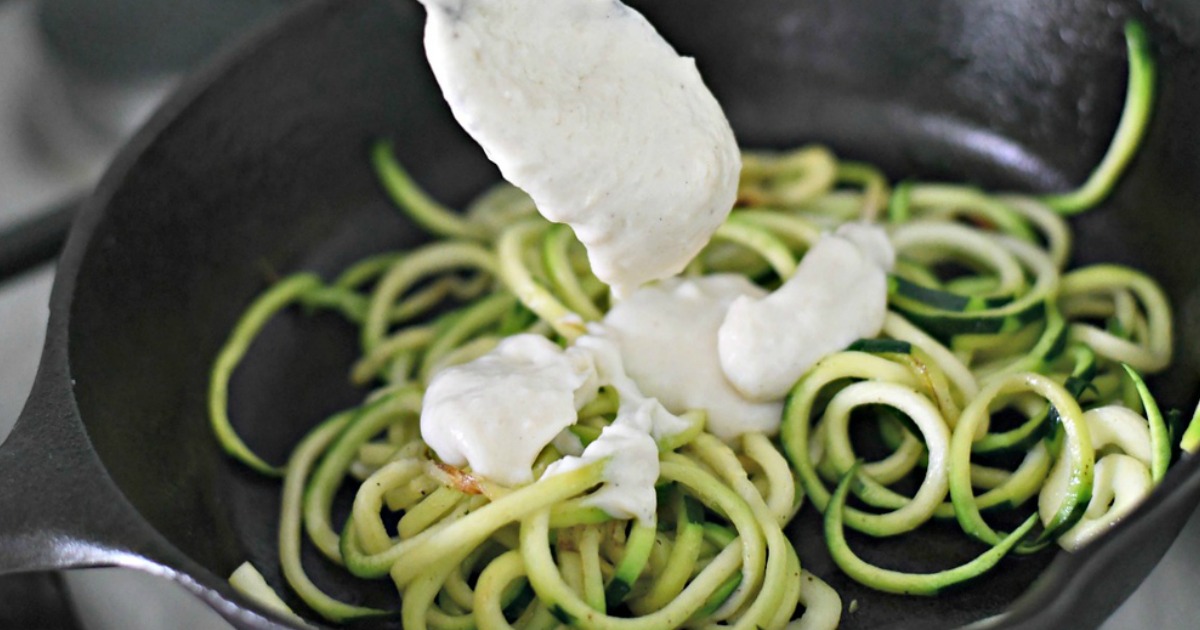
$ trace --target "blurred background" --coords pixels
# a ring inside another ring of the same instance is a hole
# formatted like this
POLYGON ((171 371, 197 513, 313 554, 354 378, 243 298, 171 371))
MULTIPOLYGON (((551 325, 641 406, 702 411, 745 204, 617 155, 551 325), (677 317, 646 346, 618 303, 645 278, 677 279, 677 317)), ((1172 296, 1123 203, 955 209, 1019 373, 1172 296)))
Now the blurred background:
MULTIPOLYGON (((46 323, 54 267, 49 262, 9 278, 4 265, 35 257, 39 248, 55 247, 54 228, 68 221, 76 201, 86 195, 115 152, 187 72, 286 9, 286 0, 0 0, 0 277, 0 440, 7 434, 25 402, 37 365, 46 323)), ((122 569, 99 569, 52 575, 0 577, 0 628, 55 629, 229 628, 223 621, 170 582, 122 569)), ((1183 630, 1197 627, 1191 590, 1200 580, 1200 518, 1195 517, 1149 580, 1105 626, 1105 630, 1154 627, 1160 630, 1183 630)))

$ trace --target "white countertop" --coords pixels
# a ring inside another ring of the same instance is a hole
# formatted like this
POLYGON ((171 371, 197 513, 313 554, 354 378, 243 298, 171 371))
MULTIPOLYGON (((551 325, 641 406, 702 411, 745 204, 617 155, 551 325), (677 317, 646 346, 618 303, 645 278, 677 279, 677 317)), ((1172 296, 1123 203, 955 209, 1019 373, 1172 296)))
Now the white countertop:
MULTIPOLYGON (((97 157, 83 164, 32 158, 29 150, 21 112, 24 89, 38 74, 40 61, 32 25, 32 1, 0 2, 0 229, 60 199, 89 182, 103 159, 97 157)), ((81 621, 90 628, 228 628, 217 616, 169 582, 122 569, 81 571, 67 577, 81 621)), ((47 306, 53 270, 46 266, 0 286, 0 401, 0 436, 7 435, 27 396, 37 364, 48 312, 47 306)), ((1194 612, 1195 588, 1200 582, 1200 517, 1194 516, 1156 571, 1102 628, 1109 630, 1152 628, 1159 630, 1191 630, 1199 625, 1194 612)))

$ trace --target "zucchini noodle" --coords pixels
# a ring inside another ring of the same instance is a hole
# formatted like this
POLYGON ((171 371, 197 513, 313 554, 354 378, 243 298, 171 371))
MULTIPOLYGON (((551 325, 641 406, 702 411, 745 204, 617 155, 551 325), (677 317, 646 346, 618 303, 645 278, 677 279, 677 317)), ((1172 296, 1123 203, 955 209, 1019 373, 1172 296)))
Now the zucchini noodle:
MULTIPOLYGON (((293 598, 330 622, 398 615, 405 628, 541 628, 656 629, 672 627, 833 628, 843 609, 837 593, 806 569, 782 528, 806 505, 822 513, 830 554, 843 572, 875 590, 930 596, 1002 564, 1006 553, 1032 553, 1056 542, 1069 549, 1082 547, 1127 514, 1162 479, 1173 455, 1172 436, 1141 375, 1166 369, 1172 348, 1171 308, 1155 281, 1137 270, 1108 263, 1067 271, 1072 235, 1061 214, 1076 212, 1104 197, 1143 133, 1153 73, 1140 27, 1130 27, 1131 93, 1114 148, 1082 190, 1057 196, 995 195, 962 185, 905 181, 893 186, 874 165, 839 160, 827 147, 745 154, 737 206, 685 274, 741 273, 769 291, 788 278, 822 233, 853 219, 885 223, 899 259, 889 281, 889 309, 881 334, 824 357, 787 394, 779 436, 751 432, 728 444, 704 430, 703 409, 685 414, 689 429, 660 440, 655 522, 616 519, 585 500, 605 480, 604 459, 551 476, 543 473, 565 455, 553 444, 540 452, 528 485, 508 488, 440 461, 420 439, 419 420, 424 389, 439 370, 480 357, 507 336, 531 332, 568 345, 610 309, 610 299, 569 228, 544 221, 521 191, 501 183, 459 214, 423 193, 382 141, 369 154, 385 191, 412 220, 437 238, 428 246, 364 259, 330 283, 306 272, 281 280, 250 305, 215 362, 209 400, 214 433, 229 455, 263 474, 284 476, 278 555, 293 598), (362 355, 351 371, 352 382, 372 389, 362 406, 336 414, 311 431, 282 468, 263 461, 238 436, 228 410, 228 382, 259 330, 289 305, 336 313, 358 328, 362 355), (869 564, 849 549, 845 527, 879 538, 903 535, 933 520, 955 521, 980 547, 975 560, 930 574, 909 574, 869 564), (333 599, 308 577, 300 557, 304 544, 362 580, 391 579, 399 595, 387 611, 333 599), (335 496, 348 480, 357 487, 349 516, 334 517, 335 496), (1004 532, 988 520, 1007 510, 1019 527, 1004 532)), ((615 389, 608 388, 581 409, 570 433, 586 446, 614 421, 620 403, 615 389)), ((1190 453, 1200 442, 1195 422, 1183 441, 1190 453)), ((261 575, 246 587, 264 598, 261 575)))

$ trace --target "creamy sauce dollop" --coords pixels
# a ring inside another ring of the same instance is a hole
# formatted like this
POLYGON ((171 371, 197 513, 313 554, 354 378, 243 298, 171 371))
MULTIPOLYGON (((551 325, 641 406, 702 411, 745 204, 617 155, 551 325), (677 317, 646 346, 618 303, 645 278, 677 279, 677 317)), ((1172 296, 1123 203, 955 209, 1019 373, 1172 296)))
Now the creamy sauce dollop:
POLYGON ((704 84, 692 58, 680 57, 641 14, 614 0, 420 0, 427 8, 425 46, 429 62, 454 116, 510 181, 530 194, 542 214, 551 221, 568 223, 587 249, 593 272, 620 296, 646 282, 674 275, 703 247, 734 205, 741 156, 731 129, 718 102, 704 84))
POLYGON ((420 425, 422 438, 444 462, 456 466, 470 466, 473 472, 501 484, 514 486, 533 482, 532 466, 538 454, 564 430, 576 422, 578 409, 595 396, 598 386, 593 361, 588 353, 577 350, 564 350, 540 335, 524 334, 507 338, 490 352, 475 360, 439 371, 431 380, 423 399, 420 425))
POLYGON ((718 330, 731 303, 740 298, 760 299, 767 294, 740 274, 718 274, 693 278, 674 278, 640 289, 614 306, 604 319, 604 324, 617 338, 626 370, 647 395, 657 398, 672 412, 681 413, 694 409, 707 411, 707 430, 724 440, 731 440, 748 431, 774 432, 778 429, 782 411, 782 403, 749 401, 735 389, 722 371, 717 348, 718 330))
POLYGON ((894 263, 895 253, 883 228, 865 223, 846 223, 832 233, 824 234, 803 257, 795 274, 778 289, 766 297, 744 296, 733 300, 719 329, 718 344, 721 367, 733 386, 750 400, 768 401, 781 399, 810 367, 827 354, 843 349, 857 339, 878 336, 887 312, 887 275, 894 263))
POLYGON ((559 474, 600 459, 610 458, 605 470, 606 483, 586 498, 583 504, 600 508, 616 519, 636 518, 645 523, 655 523, 657 499, 654 487, 659 475, 659 465, 657 440, 684 431, 689 424, 666 409, 660 401, 644 394, 626 372, 621 352, 610 330, 602 325, 592 325, 588 334, 578 339, 574 347, 591 352, 599 382, 616 390, 620 400, 617 416, 611 424, 603 429, 600 436, 585 448, 579 457, 567 456, 549 466, 545 475, 559 474))
POLYGON ((540 335, 526 334, 510 337, 481 358, 436 373, 425 395, 420 420, 422 438, 442 461, 457 466, 469 466, 474 473, 501 484, 515 486, 533 482, 533 461, 551 443, 562 450, 574 451, 564 430, 577 422, 577 410, 593 398, 601 385, 615 388, 620 401, 616 419, 577 456, 568 455, 548 467, 546 475, 557 474, 600 459, 610 459, 605 468, 605 483, 583 502, 601 508, 614 517, 653 522, 656 504, 654 486, 659 474, 657 440, 685 430, 689 424, 666 409, 657 399, 644 395, 624 370, 620 351, 605 327, 597 325, 566 351, 540 335))

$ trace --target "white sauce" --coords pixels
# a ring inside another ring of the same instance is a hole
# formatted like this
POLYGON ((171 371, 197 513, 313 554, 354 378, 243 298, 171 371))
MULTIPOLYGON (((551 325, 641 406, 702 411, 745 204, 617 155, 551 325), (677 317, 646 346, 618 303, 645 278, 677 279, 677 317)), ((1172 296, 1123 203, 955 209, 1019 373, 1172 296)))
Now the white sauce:
POLYGON ((617 339, 626 370, 646 395, 657 398, 670 412, 681 413, 695 409, 707 411, 707 429, 721 439, 731 440, 748 431, 776 432, 780 422, 782 406, 779 402, 760 403, 748 401, 734 389, 722 371, 718 356, 717 331, 731 303, 740 298, 761 298, 766 293, 739 274, 720 274, 688 279, 674 278, 639 290, 615 305, 604 319, 604 325, 617 339))
POLYGON ((636 519, 647 524, 656 522, 656 495, 654 487, 660 472, 657 444, 650 436, 646 426, 648 413, 640 408, 630 413, 621 412, 612 424, 604 428, 599 438, 587 446, 580 457, 566 456, 547 467, 546 476, 563 473, 604 458, 611 458, 605 469, 605 483, 582 502, 586 505, 600 508, 616 519, 636 519))
POLYGON ((624 371, 618 346, 603 326, 595 326, 566 351, 543 337, 530 334, 511 336, 482 358, 438 372, 425 394, 421 417, 421 436, 441 460, 456 466, 470 466, 473 473, 512 487, 533 481, 532 464, 540 452, 551 443, 568 455, 548 468, 545 475, 557 474, 603 458, 611 458, 605 469, 605 484, 588 498, 585 504, 599 507, 616 518, 636 518, 653 523, 656 505, 654 486, 659 474, 657 439, 686 430, 688 423, 669 412, 656 399, 645 396, 624 371), (595 396, 599 386, 612 386, 621 400, 616 420, 585 448, 565 429, 576 422, 578 409, 595 396))
POLYGON ((588 352, 592 360, 598 384, 612 387, 617 391, 620 403, 618 416, 633 414, 638 415, 639 426, 644 426, 649 435, 655 440, 674 435, 686 429, 688 424, 665 407, 658 398, 646 393, 627 372, 626 357, 623 353, 616 332, 608 326, 601 324, 594 324, 589 327, 589 332, 576 341, 575 350, 588 352))
POLYGON ((589 334, 580 338, 575 347, 589 351, 594 360, 599 381, 616 389, 620 400, 617 416, 612 424, 602 430, 601 435, 584 449, 580 457, 565 457, 547 467, 546 476, 568 471, 603 458, 611 458, 605 469, 606 484, 586 498, 583 504, 600 508, 615 518, 622 519, 636 518, 645 523, 655 523, 657 499, 654 487, 659 475, 658 449, 656 440, 682 431, 688 427, 686 422, 669 412, 657 399, 645 396, 625 372, 619 348, 610 330, 600 324, 589 328, 589 334))
POLYGON ((428 10, 424 44, 431 66, 457 122, 479 143, 507 180, 527 191, 548 220, 570 224, 587 249, 594 273, 622 296, 645 282, 674 275, 702 248, 727 215, 735 198, 741 158, 732 132, 717 101, 705 87, 692 59, 679 56, 640 14, 615 0, 421 0, 428 10))
POLYGON ((532 467, 537 455, 565 429, 576 422, 578 409, 595 395, 598 388, 593 363, 587 353, 572 350, 564 351, 552 342, 538 335, 526 334, 507 338, 489 353, 473 361, 444 369, 434 376, 424 396, 420 422, 422 438, 444 462, 456 466, 470 466, 473 472, 501 484, 513 486, 533 481, 532 467))
POLYGON ((532 464, 540 452, 551 443, 567 455, 546 472, 553 474, 607 457, 606 483, 587 500, 617 518, 653 519, 658 462, 656 440, 682 431, 688 424, 675 415, 696 409, 707 412, 707 430, 730 442, 745 432, 776 433, 781 420, 781 398, 812 362, 860 337, 877 335, 886 307, 886 267, 890 267, 893 253, 880 228, 852 224, 822 238, 804 258, 795 276, 771 296, 741 275, 721 274, 688 279, 674 278, 640 289, 618 304, 567 351, 538 335, 511 336, 482 358, 438 372, 426 393, 421 420, 422 437, 442 460, 508 486, 532 482, 532 464), (615 388, 621 404, 615 421, 581 452, 577 441, 564 430, 575 423, 578 411, 603 385, 615 388), (751 400, 735 386, 771 387, 764 402, 751 400), (731 371, 726 351, 731 340, 739 343, 732 356, 743 358, 731 371))
POLYGON ((719 329, 718 346, 721 367, 729 380, 740 393, 751 400, 768 401, 781 399, 810 367, 827 354, 841 350, 857 339, 877 336, 883 325, 887 310, 887 273, 894 263, 894 251, 883 229, 866 223, 848 223, 821 237, 802 259, 794 275, 768 297, 742 296, 733 301, 719 329))

